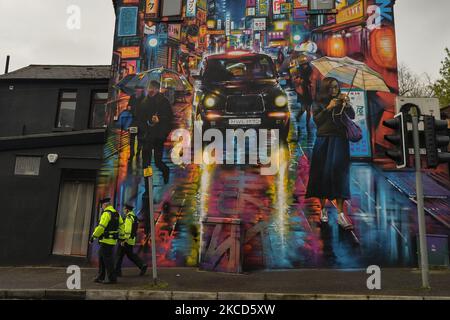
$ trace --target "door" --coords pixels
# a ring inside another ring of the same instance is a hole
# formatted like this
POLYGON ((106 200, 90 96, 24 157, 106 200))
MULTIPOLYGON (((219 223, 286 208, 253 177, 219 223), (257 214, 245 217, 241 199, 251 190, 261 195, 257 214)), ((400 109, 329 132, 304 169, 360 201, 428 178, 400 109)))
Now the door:
POLYGON ((94 182, 88 181, 63 181, 61 188, 55 230, 55 236, 53 248, 53 254, 57 255, 74 256, 87 256, 91 217, 94 193, 95 187, 94 182))

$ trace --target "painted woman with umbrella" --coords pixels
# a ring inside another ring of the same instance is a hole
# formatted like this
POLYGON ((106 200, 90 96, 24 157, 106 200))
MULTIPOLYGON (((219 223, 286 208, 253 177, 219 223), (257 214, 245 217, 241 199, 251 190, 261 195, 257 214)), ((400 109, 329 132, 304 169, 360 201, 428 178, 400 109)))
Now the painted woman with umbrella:
POLYGON ((363 62, 346 57, 340 58, 324 57, 310 62, 326 78, 322 81, 317 102, 313 109, 314 117, 317 127, 317 139, 312 153, 309 181, 307 191, 307 198, 319 198, 321 203, 320 219, 324 223, 328 223, 328 214, 325 207, 326 200, 336 200, 338 209, 338 223, 345 229, 352 229, 352 224, 344 213, 344 201, 350 199, 350 151, 348 134, 342 118, 346 114, 350 119, 354 119, 355 113, 349 102, 348 95, 341 95, 339 82, 350 85, 350 92, 354 87, 367 91, 391 92, 379 73, 370 68, 363 62))
POLYGON ((340 113, 345 112, 349 118, 354 119, 355 113, 346 96, 341 94, 339 82, 334 78, 329 77, 322 80, 321 86, 313 112, 315 121, 317 128, 317 136, 311 159, 311 164, 306 198, 319 198, 321 205, 320 219, 322 223, 328 223, 328 215, 325 205, 327 200, 336 200, 338 209, 338 224, 346 230, 352 226, 344 214, 344 201, 351 199, 350 190, 350 147, 345 128, 337 118, 336 115, 340 113))

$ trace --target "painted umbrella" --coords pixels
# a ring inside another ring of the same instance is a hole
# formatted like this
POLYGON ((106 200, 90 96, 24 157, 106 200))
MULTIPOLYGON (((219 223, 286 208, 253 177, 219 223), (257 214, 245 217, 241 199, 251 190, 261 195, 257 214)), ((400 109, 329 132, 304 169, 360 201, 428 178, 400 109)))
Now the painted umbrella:
POLYGON ((389 92, 391 91, 386 84, 381 75, 369 67, 365 63, 346 57, 341 58, 323 57, 322 58, 312 61, 311 64, 318 69, 319 72, 325 77, 331 77, 337 79, 339 82, 351 85, 351 88, 358 88, 367 91, 389 92))
POLYGON ((129 75, 124 78, 115 85, 115 87, 121 90, 125 93, 129 95, 134 95, 137 90, 147 88, 151 81, 155 81, 160 82, 161 88, 173 88, 177 91, 191 91, 192 87, 184 76, 172 70, 164 68, 156 68, 141 73, 129 75))
POLYGON ((309 62, 313 61, 313 60, 317 59, 317 55, 311 54, 312 53, 293 51, 290 56, 284 60, 280 67, 280 72, 287 72, 291 67, 296 66, 302 63, 309 62))

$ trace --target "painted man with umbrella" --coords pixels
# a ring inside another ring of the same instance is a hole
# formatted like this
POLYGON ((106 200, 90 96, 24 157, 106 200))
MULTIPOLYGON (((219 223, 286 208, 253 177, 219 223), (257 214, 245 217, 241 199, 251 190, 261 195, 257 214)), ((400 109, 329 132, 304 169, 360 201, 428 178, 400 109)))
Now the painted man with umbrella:
POLYGON ((338 209, 338 223, 344 230, 352 229, 353 225, 344 212, 344 202, 351 199, 350 188, 350 150, 348 122, 355 118, 355 113, 350 103, 349 96, 341 93, 340 82, 350 85, 350 92, 352 88, 375 91, 390 92, 382 77, 364 63, 347 57, 337 58, 324 57, 311 62, 325 78, 322 81, 316 103, 314 107, 314 120, 317 126, 317 136, 312 155, 310 171, 306 198, 319 198, 321 204, 320 219, 322 223, 328 223, 329 219, 327 210, 325 206, 327 200, 331 201, 336 200, 338 209))
POLYGON ((297 101, 302 105, 296 117, 298 123, 303 115, 306 111, 306 124, 307 132, 310 133, 310 128, 311 108, 313 101, 311 77, 313 71, 310 62, 317 58, 315 54, 303 51, 300 51, 296 48, 289 57, 285 59, 280 68, 280 73, 288 72, 291 84, 297 94, 297 101))
MULTIPOLYGON (((165 69, 160 68, 150 70, 146 72, 126 77, 115 86, 127 94, 135 96, 139 88, 146 88, 142 98, 137 101, 134 107, 134 122, 137 127, 138 135, 142 149, 143 166, 146 167, 150 166, 154 153, 155 161, 155 165, 161 170, 165 184, 169 183, 169 178, 170 172, 168 167, 162 160, 164 148, 164 144, 173 127, 172 123, 174 116, 170 102, 161 92, 161 83, 157 80, 163 80, 165 69)), ((172 75, 177 73, 171 71, 166 71, 172 75)))
POLYGON ((139 130, 145 129, 143 149, 143 166, 145 168, 151 165, 152 158, 153 152, 154 154, 156 167, 162 172, 165 185, 169 182, 169 177, 170 171, 168 167, 162 160, 165 142, 172 129, 174 116, 170 102, 164 95, 160 93, 160 83, 154 80, 149 83, 146 92, 146 96, 141 100, 140 107, 137 111, 136 116, 142 123, 143 128, 139 128, 139 130))
POLYGON ((306 112, 306 124, 307 132, 310 133, 310 128, 311 108, 313 101, 312 95, 311 80, 312 73, 313 71, 309 59, 307 55, 300 55, 297 59, 296 72, 292 73, 293 82, 295 90, 297 94, 298 100, 301 104, 301 109, 296 117, 297 121, 299 122, 302 115, 306 112))

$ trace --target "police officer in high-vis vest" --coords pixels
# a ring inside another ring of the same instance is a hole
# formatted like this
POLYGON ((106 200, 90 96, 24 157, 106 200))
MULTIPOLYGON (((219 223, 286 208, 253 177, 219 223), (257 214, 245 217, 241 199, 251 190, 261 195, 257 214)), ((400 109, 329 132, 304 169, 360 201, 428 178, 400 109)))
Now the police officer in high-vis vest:
POLYGON ((96 282, 106 284, 112 284, 118 282, 114 270, 114 247, 116 246, 120 230, 123 226, 123 221, 119 213, 113 208, 110 197, 100 200, 102 212, 98 226, 95 229, 90 241, 91 244, 95 239, 99 240, 100 247, 98 252, 99 262, 99 272, 97 276, 94 280, 96 282), (105 275, 107 275, 107 280, 105 279, 105 275))
POLYGON ((124 227, 120 235, 120 244, 117 255, 116 268, 116 276, 122 276, 121 266, 122 266, 123 257, 126 255, 130 261, 132 261, 140 270, 140 275, 143 276, 146 272, 147 266, 137 254, 133 252, 133 247, 136 242, 137 233, 139 222, 137 217, 133 211, 133 206, 127 203, 124 210, 125 214, 124 221, 124 227))

